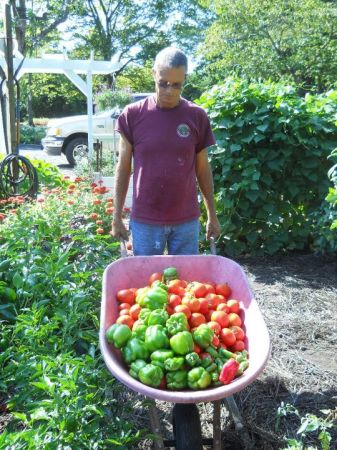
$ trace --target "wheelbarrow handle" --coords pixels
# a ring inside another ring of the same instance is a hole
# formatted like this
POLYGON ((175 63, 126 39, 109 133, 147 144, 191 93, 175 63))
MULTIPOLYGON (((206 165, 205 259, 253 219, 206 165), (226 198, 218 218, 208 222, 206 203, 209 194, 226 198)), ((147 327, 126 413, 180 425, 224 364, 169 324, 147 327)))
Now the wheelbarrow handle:
POLYGON ((121 257, 127 257, 128 255, 126 245, 126 241, 123 239, 121 239, 120 242, 120 251, 121 257))
POLYGON ((210 237, 210 247, 211 253, 212 255, 216 255, 216 248, 215 239, 214 237, 210 237))

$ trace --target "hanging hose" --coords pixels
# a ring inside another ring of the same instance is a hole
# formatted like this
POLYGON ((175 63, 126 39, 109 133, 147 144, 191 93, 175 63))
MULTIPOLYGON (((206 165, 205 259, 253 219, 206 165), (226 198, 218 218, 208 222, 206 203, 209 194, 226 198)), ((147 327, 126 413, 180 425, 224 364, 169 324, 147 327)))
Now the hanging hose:
POLYGON ((35 198, 38 191, 38 178, 37 171, 28 159, 22 156, 15 154, 10 154, 4 158, 0 165, 0 196, 6 197, 17 196, 29 197, 35 198))

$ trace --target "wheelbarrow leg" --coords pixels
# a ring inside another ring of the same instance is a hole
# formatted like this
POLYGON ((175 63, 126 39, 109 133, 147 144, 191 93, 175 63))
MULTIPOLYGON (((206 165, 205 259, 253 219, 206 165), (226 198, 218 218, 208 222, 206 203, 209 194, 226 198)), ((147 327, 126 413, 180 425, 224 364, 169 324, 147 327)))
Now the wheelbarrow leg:
POLYGON ((149 407, 149 413, 151 429, 153 433, 156 437, 154 441, 154 446, 155 450, 162 450, 165 448, 163 439, 161 435, 160 424, 160 423, 158 415, 158 410, 155 404, 155 401, 151 401, 149 407))
POLYGON ((230 396, 225 398, 226 403, 235 425, 235 428, 241 439, 245 447, 245 450, 249 450, 254 448, 254 446, 247 429, 245 425, 240 412, 233 396, 230 396))
POLYGON ((221 450, 221 425, 220 421, 221 409, 221 401, 219 400, 213 402, 213 450, 221 450))

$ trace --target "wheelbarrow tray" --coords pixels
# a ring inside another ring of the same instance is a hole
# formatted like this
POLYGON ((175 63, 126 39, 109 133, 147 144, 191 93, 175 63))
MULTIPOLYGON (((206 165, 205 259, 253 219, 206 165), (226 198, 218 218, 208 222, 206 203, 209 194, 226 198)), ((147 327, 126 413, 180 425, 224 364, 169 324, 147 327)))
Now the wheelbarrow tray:
POLYGON ((165 255, 161 256, 132 256, 119 259, 106 267, 103 278, 99 341, 102 354, 109 371, 121 382, 133 390, 150 398, 176 403, 194 403, 214 401, 229 396, 241 390, 255 380, 265 367, 270 353, 270 340, 267 328, 257 303, 250 288, 245 274, 239 264, 230 259, 215 255, 182 255, 176 256, 165 255), (249 367, 242 375, 227 385, 194 391, 190 390, 169 390, 159 389, 147 386, 130 376, 126 365, 122 359, 121 352, 106 341, 105 333, 110 325, 114 323, 118 316, 118 303, 116 299, 117 290, 134 287, 138 288, 147 285, 149 276, 155 272, 160 272, 164 269, 171 266, 176 267, 181 279, 205 282, 210 281, 218 283, 228 282, 232 290, 231 298, 239 299, 241 307, 241 317, 244 321, 246 347, 249 353, 249 367))

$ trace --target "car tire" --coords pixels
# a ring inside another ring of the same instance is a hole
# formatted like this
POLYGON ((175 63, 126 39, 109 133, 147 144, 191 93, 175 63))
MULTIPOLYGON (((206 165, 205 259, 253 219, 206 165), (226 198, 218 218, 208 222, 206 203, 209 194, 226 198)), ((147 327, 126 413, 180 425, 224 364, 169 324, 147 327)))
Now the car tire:
POLYGON ((82 137, 78 137, 71 140, 67 145, 65 149, 65 155, 68 161, 72 166, 76 165, 76 161, 78 158, 86 156, 88 152, 88 142, 86 138, 82 137))

